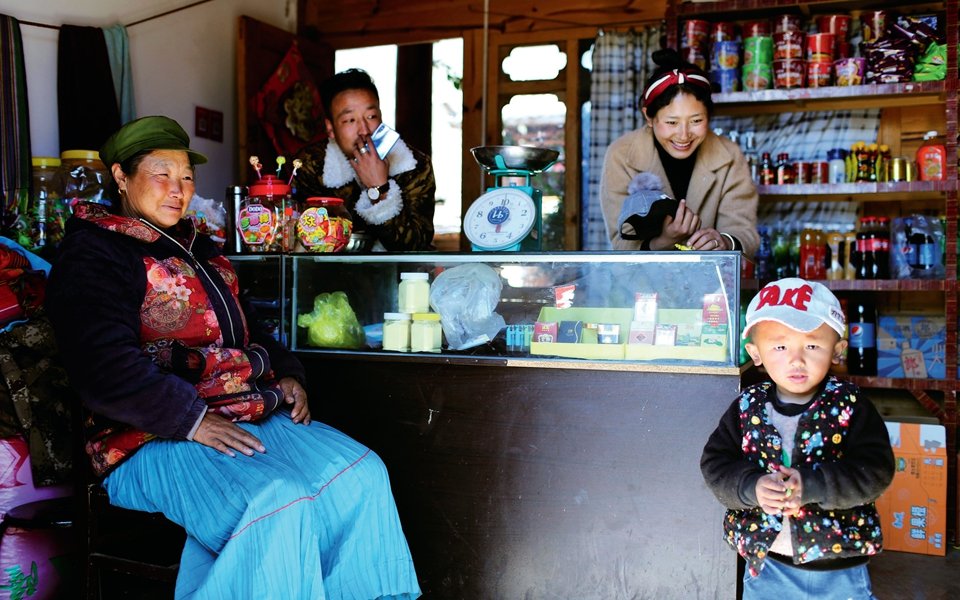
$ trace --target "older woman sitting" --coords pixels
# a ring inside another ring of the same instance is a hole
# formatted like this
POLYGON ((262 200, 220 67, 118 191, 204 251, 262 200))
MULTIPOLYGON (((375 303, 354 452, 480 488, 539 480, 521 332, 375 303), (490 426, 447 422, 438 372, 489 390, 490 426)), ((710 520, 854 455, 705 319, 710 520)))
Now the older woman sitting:
POLYGON ((175 121, 156 115, 127 123, 106 142, 99 154, 111 172, 114 206, 78 203, 49 280, 46 302, 67 371, 86 408, 86 449, 113 505, 163 514, 188 532, 176 589, 177 598, 416 598, 420 593, 408 547, 400 526, 385 467, 374 453, 333 428, 311 421, 301 363, 258 327, 239 297, 237 275, 213 242, 183 218, 194 191, 194 166, 207 160, 189 147, 189 137, 175 121))

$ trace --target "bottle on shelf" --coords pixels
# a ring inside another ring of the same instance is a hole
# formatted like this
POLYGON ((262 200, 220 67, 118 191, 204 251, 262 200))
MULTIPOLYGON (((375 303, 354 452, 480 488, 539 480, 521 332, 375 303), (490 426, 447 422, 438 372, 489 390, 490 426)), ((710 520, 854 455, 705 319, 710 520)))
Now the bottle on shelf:
MULTIPOLYGON (((831 372, 838 375, 844 375, 848 373, 848 367, 847 367, 849 347, 849 335, 850 327, 846 327, 841 339, 848 341, 848 343, 840 353, 838 363, 831 366, 831 372)), ((848 302, 846 297, 838 298, 841 306, 841 309, 845 315, 848 315, 848 302)))
POLYGON ((794 166, 789 159, 789 153, 783 152, 778 154, 776 169, 776 181, 777 185, 792 184, 796 182, 796 174, 794 166))
POLYGON ((922 145, 918 148, 916 156, 918 166, 919 178, 922 181, 940 181, 944 179, 946 167, 946 151, 943 139, 936 131, 929 131, 924 135, 922 145))
POLYGON ((846 362, 848 372, 852 375, 872 376, 877 374, 876 324, 877 320, 876 310, 873 304, 864 298, 858 297, 848 302, 850 309, 848 315, 849 345, 846 362))
POLYGON ((881 167, 880 148, 877 143, 872 143, 867 146, 867 153, 866 158, 868 162, 868 181, 872 182, 876 182, 880 180, 878 167, 881 167))
POLYGON ((768 227, 764 226, 758 226, 757 228, 760 240, 758 249, 755 255, 756 266, 755 275, 760 282, 765 282, 771 280, 774 274, 773 251, 768 227))
POLYGON ((760 162, 757 154, 756 145, 755 132, 751 131, 747 131, 742 135, 743 145, 743 153, 749 167, 752 180, 756 183, 760 183, 760 162))
POLYGON ((870 279, 889 279, 889 249, 890 245, 889 230, 889 219, 885 217, 877 217, 865 216, 860 219, 860 229, 857 233, 857 265, 856 278, 865 280, 870 279))
POLYGON ((824 254, 825 256, 825 248, 822 232, 813 228, 808 225, 801 233, 801 239, 799 263, 799 276, 804 279, 817 280, 826 278, 824 254))
POLYGON ((776 169, 769 152, 763 152, 759 169, 760 184, 765 185, 771 185, 775 184, 777 180, 776 173, 776 169))
POLYGON ((873 161, 870 156, 870 152, 868 147, 865 142, 859 141, 854 144, 852 148, 852 152, 854 168, 854 176, 852 180, 856 182, 870 182, 873 176, 873 161))
POLYGON ((877 216, 875 222, 874 250, 876 265, 876 270, 874 279, 890 279, 890 274, 889 264, 890 260, 890 219, 886 216, 877 216))
POLYGON ((843 248, 843 280, 855 280, 859 262, 859 255, 857 249, 857 235, 855 231, 848 231, 844 233, 843 248))
POLYGON ((846 168, 845 159, 846 151, 841 148, 834 148, 827 152, 829 175, 829 183, 834 184, 844 183, 847 181, 846 174, 846 168))
POLYGON ((880 144, 878 148, 875 165, 876 180, 880 182, 886 182, 890 180, 890 167, 892 158, 889 146, 885 144, 880 144))
POLYGON ((797 224, 792 224, 789 229, 789 244, 788 248, 789 254, 789 277, 795 277, 799 275, 800 261, 801 231, 797 224))
POLYGON ((826 270, 826 278, 829 280, 839 280, 844 279, 844 234, 838 231, 832 231, 826 234, 826 254, 825 258, 826 270))

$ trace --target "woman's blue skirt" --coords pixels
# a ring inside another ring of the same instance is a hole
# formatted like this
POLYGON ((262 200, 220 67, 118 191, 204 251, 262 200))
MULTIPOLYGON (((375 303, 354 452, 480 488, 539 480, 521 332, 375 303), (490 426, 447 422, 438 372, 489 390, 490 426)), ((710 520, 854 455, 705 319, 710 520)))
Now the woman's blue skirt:
POLYGON ((409 549, 400 525, 385 466, 376 454, 337 430, 320 423, 294 424, 286 411, 279 411, 259 422, 238 424, 261 440, 267 452, 230 457, 194 441, 152 440, 119 466, 103 482, 113 505, 162 514, 185 528, 187 536, 176 587, 176 598, 237 600, 269 598, 326 599, 418 598, 420 591, 409 549))

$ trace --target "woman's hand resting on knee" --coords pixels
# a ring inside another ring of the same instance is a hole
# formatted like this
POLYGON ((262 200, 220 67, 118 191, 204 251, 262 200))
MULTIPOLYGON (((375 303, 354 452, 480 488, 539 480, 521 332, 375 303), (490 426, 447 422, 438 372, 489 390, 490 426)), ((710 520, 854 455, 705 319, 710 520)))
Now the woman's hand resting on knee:
POLYGON ((219 415, 207 412, 194 434, 193 440, 216 450, 231 457, 235 457, 235 450, 248 456, 252 456, 255 451, 262 453, 266 450, 259 439, 229 420, 219 415))
POLYGON ((294 423, 302 423, 308 426, 311 421, 311 417, 307 399, 307 395, 305 390, 295 378, 287 377, 280 380, 279 384, 284 394, 284 399, 287 404, 292 404, 291 412, 291 416, 294 423))

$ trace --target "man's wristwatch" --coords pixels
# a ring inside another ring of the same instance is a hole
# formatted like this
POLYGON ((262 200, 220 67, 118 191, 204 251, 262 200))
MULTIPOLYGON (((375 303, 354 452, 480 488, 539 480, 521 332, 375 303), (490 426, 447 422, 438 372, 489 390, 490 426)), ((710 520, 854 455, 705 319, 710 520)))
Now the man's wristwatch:
POLYGON ((389 181, 380 186, 368 188, 366 191, 366 193, 369 199, 374 202, 380 200, 384 194, 386 194, 389 188, 389 181))

